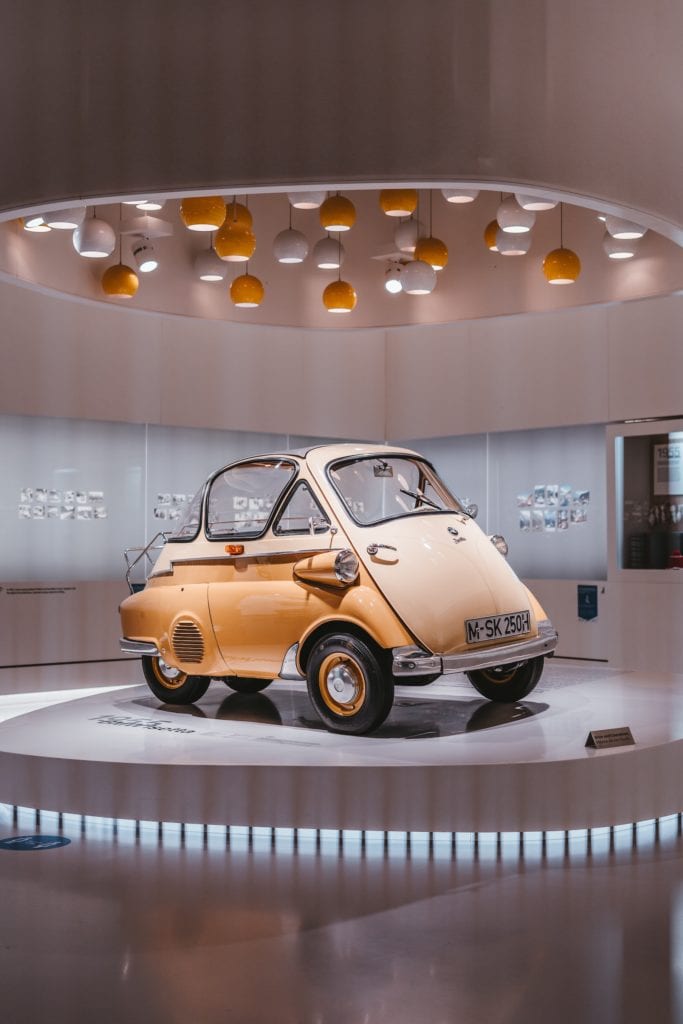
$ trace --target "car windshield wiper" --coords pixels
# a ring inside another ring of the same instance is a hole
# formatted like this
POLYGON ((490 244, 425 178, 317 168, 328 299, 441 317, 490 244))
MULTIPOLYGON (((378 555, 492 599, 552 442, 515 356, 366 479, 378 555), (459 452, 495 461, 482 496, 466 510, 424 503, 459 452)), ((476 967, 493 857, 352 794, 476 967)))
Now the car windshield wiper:
POLYGON ((444 511, 441 507, 425 495, 420 490, 413 491, 401 488, 400 492, 415 499, 423 502, 433 508, 439 511, 444 511))

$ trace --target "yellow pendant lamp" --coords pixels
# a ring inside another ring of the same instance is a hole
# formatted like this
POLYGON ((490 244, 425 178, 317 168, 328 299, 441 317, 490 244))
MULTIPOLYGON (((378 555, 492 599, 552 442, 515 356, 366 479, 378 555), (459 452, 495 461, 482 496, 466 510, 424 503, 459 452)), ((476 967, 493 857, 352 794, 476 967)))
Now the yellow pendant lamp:
POLYGON ((323 302, 328 312, 335 313, 349 313, 356 307, 357 297, 355 290, 351 284, 340 279, 331 283, 324 289, 323 296, 323 302))
POLYGON ((118 264, 109 267, 104 273, 101 280, 101 285, 105 294, 112 297, 125 298, 132 298, 137 292, 139 285, 138 276, 132 268, 119 262, 118 264))
POLYGON ((180 215, 183 222, 189 230, 198 231, 213 231, 220 228, 226 216, 226 205, 221 196, 209 196, 207 197, 191 197, 183 199, 180 206, 180 215))
POLYGON ((264 296, 264 287, 262 282, 256 276, 246 273, 235 278, 232 282, 230 288, 230 297, 234 305, 239 308, 254 308, 259 306, 264 296))
POLYGON ((543 272, 549 284, 562 285, 575 283, 581 273, 581 263, 577 254, 563 245, 563 204, 560 202, 560 247, 549 252, 543 262, 543 272))
POLYGON ((325 231, 338 232, 349 230, 354 224, 356 219, 356 212, 354 204, 344 196, 335 195, 327 198, 320 207, 319 213, 321 226, 325 231))
POLYGON ((387 216, 399 217, 409 216, 415 211, 418 201, 417 189, 383 189, 380 193, 379 201, 380 207, 387 216))
POLYGON ((488 249, 493 252, 498 252, 497 243, 497 234, 499 227, 497 220, 493 219, 486 227, 483 235, 485 243, 488 249))
POLYGON ((230 262, 246 262, 253 256, 256 246, 256 239, 251 229, 243 226, 239 223, 235 225, 226 219, 222 227, 217 231, 214 241, 214 248, 217 255, 223 260, 230 262))
POLYGON ((230 223, 233 227, 240 226, 249 230, 253 230, 253 217, 248 207, 233 200, 226 205, 225 222, 230 223))
POLYGON ((449 255, 447 246, 443 241, 430 235, 429 237, 423 237, 418 239, 414 251, 414 259, 430 264, 434 270, 439 271, 443 269, 447 264, 449 255))
POLYGON ((548 283, 557 285, 574 283, 579 277, 581 270, 581 261, 575 252, 565 247, 561 247, 553 250, 546 255, 543 262, 543 271, 548 283))

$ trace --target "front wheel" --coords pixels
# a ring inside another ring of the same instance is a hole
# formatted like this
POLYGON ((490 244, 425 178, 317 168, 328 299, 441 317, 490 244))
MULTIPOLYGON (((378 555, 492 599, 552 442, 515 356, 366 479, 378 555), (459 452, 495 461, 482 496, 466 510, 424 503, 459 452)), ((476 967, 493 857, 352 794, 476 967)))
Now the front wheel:
POLYGON ((329 731, 343 734, 362 735, 377 729, 388 716, 393 702, 394 686, 390 673, 384 671, 378 655, 368 643, 352 635, 336 634, 322 638, 314 647, 309 657, 306 672, 308 693, 315 709, 329 731))
POLYGON ((210 678, 189 675, 169 665, 160 656, 142 656, 142 663, 143 673, 150 689, 155 696, 164 703, 176 705, 193 704, 205 694, 210 684, 210 678))
POLYGON ((471 672, 467 673, 468 678, 477 691, 488 699, 496 702, 513 703, 524 698, 535 688, 541 677, 544 665, 544 656, 524 662, 519 662, 471 672))

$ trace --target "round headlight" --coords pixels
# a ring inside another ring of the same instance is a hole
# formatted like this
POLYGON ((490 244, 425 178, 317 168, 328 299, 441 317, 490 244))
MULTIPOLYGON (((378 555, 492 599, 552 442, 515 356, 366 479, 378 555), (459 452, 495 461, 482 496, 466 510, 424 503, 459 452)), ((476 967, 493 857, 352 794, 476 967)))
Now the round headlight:
POLYGON ((348 549, 344 549, 338 553, 335 559, 334 568, 335 574, 340 582, 346 583, 350 583, 354 582, 358 575, 359 567, 359 562, 354 552, 348 549))
POLYGON ((508 545, 504 537, 500 535, 494 535, 489 538, 494 546, 503 556, 507 556, 509 550, 508 545))

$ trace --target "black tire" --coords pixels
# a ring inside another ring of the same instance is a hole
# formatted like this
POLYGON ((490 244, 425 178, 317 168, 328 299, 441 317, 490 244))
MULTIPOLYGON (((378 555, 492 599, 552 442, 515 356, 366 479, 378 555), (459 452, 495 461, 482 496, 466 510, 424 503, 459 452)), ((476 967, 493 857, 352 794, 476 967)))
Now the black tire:
POLYGON ((324 637, 316 644, 309 657, 306 670, 308 692, 314 708, 329 731, 349 735, 362 735, 377 729, 387 717, 393 704, 394 684, 390 671, 385 671, 380 655, 366 642, 348 634, 335 634, 324 637))
POLYGON ((153 694, 162 702, 174 705, 193 704, 205 694, 211 681, 208 677, 189 675, 168 665, 159 657, 142 656, 142 663, 143 672, 147 683, 153 694))
POLYGON ((224 683, 236 692, 240 694, 255 694, 270 686, 273 681, 272 679, 265 679, 241 677, 221 677, 224 683))
POLYGON ((506 703, 512 703, 523 699, 534 689, 541 677, 544 665, 544 656, 524 662, 519 662, 471 672, 467 673, 468 678, 476 690, 483 696, 492 701, 506 703))

